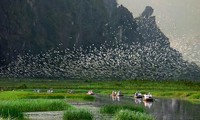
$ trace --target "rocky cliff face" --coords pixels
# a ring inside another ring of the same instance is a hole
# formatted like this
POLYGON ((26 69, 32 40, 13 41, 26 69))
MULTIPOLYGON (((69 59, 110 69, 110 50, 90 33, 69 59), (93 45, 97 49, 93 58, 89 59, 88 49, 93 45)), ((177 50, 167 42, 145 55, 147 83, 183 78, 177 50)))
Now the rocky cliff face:
POLYGON ((51 0, 0 0, 0 27, 1 25, 0 34, 0 39, 1 64, 4 64, 2 60, 10 61, 12 57, 16 57, 18 54, 22 54, 28 52, 35 53, 39 53, 42 51, 46 51, 49 49, 54 48, 62 44, 62 48, 67 48, 71 49, 74 47, 78 48, 82 46, 85 50, 89 46, 93 45, 97 47, 101 46, 106 40, 110 44, 116 44, 120 41, 128 42, 130 43, 135 41, 139 39, 139 35, 135 31, 137 26, 131 14, 125 7, 121 6, 117 7, 117 4, 115 0, 86 0, 88 1, 80 0, 57 0, 59 1, 51 0), (119 34, 119 30, 121 33, 119 34))
POLYGON ((158 77, 162 77, 158 79, 162 79, 165 76, 167 75, 169 79, 175 77, 173 76, 178 76, 174 79, 189 79, 193 76, 190 75, 193 74, 194 75, 192 79, 199 79, 198 73, 200 69, 199 69, 197 65, 193 64, 191 64, 183 60, 182 55, 180 52, 172 48, 171 48, 169 40, 162 32, 158 27, 156 23, 156 17, 152 16, 153 12, 154 11, 152 7, 148 6, 147 6, 143 12, 140 17, 136 18, 136 19, 138 26, 137 30, 141 35, 143 39, 145 42, 142 43, 142 61, 142 68, 145 74, 151 73, 158 77), (152 71, 153 72, 148 72, 148 71, 152 71))
POLYGON ((32 0, 0 0, 0 66, 9 65, 0 69, 1 70, 6 70, 1 74, 14 76, 41 77, 47 76, 54 77, 60 75, 67 78, 80 78, 84 77, 93 78, 118 78, 122 79, 121 77, 128 79, 191 79, 191 75, 194 79, 198 78, 199 69, 195 64, 191 64, 183 60, 181 54, 177 51, 170 47, 170 44, 168 39, 156 25, 155 17, 152 15, 154 10, 148 5, 139 18, 134 18, 128 9, 123 6, 118 6, 116 0, 32 0), (62 51, 68 48, 67 52, 59 52, 49 53, 52 49, 57 48, 62 51), (69 52, 75 49, 79 49, 79 51, 88 51, 84 52, 78 53, 79 56, 73 55, 77 52, 69 52), (29 55, 33 54, 37 55, 34 57, 29 55), (26 55, 27 51, 29 54, 28 58, 26 55), (56 55, 58 58, 52 60, 56 55), (61 53, 61 55, 55 54, 56 53, 61 53), (95 54, 93 50, 96 50, 95 54))
POLYGON ((155 44, 156 42, 157 46, 164 47, 170 47, 170 43, 169 40, 162 32, 157 26, 156 21, 156 17, 151 15, 153 14, 153 8, 149 6, 147 6, 143 12, 140 17, 136 18, 138 26, 138 28, 137 29, 139 33, 141 33, 143 39, 147 42, 154 44, 155 44))

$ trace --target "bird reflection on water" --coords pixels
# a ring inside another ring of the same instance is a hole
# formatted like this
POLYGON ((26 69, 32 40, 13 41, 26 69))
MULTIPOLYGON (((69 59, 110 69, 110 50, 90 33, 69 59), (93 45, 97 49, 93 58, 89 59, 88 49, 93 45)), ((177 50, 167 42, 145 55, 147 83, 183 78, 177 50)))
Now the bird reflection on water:
POLYGON ((143 101, 145 107, 151 108, 153 104, 153 102, 149 101, 143 101))

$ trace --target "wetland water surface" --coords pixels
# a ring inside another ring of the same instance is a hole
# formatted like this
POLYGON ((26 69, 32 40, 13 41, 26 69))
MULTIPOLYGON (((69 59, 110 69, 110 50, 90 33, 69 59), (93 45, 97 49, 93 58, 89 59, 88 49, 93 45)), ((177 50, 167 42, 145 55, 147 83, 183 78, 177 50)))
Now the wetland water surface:
POLYGON ((145 106, 145 107, 152 115, 156 117, 157 120, 200 120, 200 105, 196 104, 193 104, 187 101, 180 100, 174 99, 157 99, 153 102, 143 102, 143 100, 141 99, 135 99, 132 97, 122 97, 114 99, 109 96, 110 97, 97 96, 97 101, 95 102, 102 104, 107 104, 113 102, 120 104, 124 103, 131 104, 129 103, 133 104, 145 106))
POLYGON ((174 99, 158 99, 157 101, 153 102, 151 107, 148 110, 159 120, 200 120, 200 105, 189 103, 191 102, 185 101, 174 99))
MULTIPOLYGON (((100 106, 107 104, 115 103, 116 104, 133 104, 141 106, 144 106, 154 117, 155 115, 156 120, 200 120, 200 105, 196 104, 193 104, 189 102, 175 99, 157 99, 153 102, 145 102, 144 103, 142 99, 135 99, 132 97, 127 97, 113 98, 109 96, 107 96, 95 95, 96 99, 96 101, 87 103, 82 103, 74 102, 70 103, 78 108, 85 108, 90 110, 95 115, 94 118, 96 120, 108 120, 112 119, 112 116, 109 116, 101 115, 99 111, 100 106)), ((62 120, 62 116, 63 112, 61 111, 57 111, 59 112, 36 112, 26 113, 27 117, 28 115, 31 120, 57 120, 62 120)))

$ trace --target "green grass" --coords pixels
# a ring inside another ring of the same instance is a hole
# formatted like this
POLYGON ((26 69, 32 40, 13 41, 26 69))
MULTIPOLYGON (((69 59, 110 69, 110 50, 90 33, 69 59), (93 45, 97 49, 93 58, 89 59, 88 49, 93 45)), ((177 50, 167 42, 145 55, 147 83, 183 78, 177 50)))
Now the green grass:
POLYGON ((119 89, 123 88, 126 89, 130 89, 147 90, 154 90, 156 87, 157 91, 158 89, 163 90, 200 90, 199 86, 200 84, 199 82, 178 81, 164 81, 160 82, 143 80, 127 80, 119 81, 115 80, 99 81, 92 81, 88 82, 83 80, 58 80, 38 79, 23 79, 9 78, 11 79, 5 78, 0 78, 0 87, 6 89, 41 89, 39 88, 46 89, 52 88, 57 89, 94 89, 92 88, 99 89, 119 89), (182 87, 177 87, 177 86, 181 86, 182 87))
POLYGON ((76 101, 74 100, 79 101, 94 101, 95 99, 95 97, 90 95, 84 94, 67 94, 66 99, 72 101, 76 101))
POLYGON ((0 92, 0 100, 9 100, 24 99, 64 99, 66 95, 67 94, 63 94, 61 93, 62 94, 57 93, 59 94, 55 93, 56 94, 43 93, 37 93, 33 92, 21 91, 3 91, 5 92, 0 92))
POLYGON ((114 104, 110 105, 105 105, 100 108, 100 112, 103 113, 110 114, 114 114, 119 111, 122 110, 128 110, 140 112, 145 112, 145 109, 143 107, 130 105, 127 104, 123 105, 119 104, 121 105, 117 104, 114 104))
POLYGON ((117 113, 116 114, 114 118, 114 120, 154 120, 156 119, 152 116, 148 114, 144 113, 138 112, 127 110, 122 110, 117 113))
POLYGON ((75 108, 65 102, 67 101, 62 100, 58 100, 42 99, 19 99, 17 100, 6 100, 0 101, 0 118, 13 119, 17 119, 21 120, 25 118, 24 117, 23 112, 27 112, 44 111, 57 111, 71 109, 75 108))
MULTIPOLYGON (((62 99, 64 95, 63 94, 67 93, 68 90, 73 89, 75 92, 75 94, 85 94, 88 90, 92 90, 96 93, 101 94, 105 94, 103 95, 109 94, 114 90, 118 91, 119 90, 123 92, 126 95, 132 96, 136 91, 141 91, 139 92, 146 93, 150 92, 156 97, 165 97, 187 99, 189 100, 192 99, 200 100, 199 95, 200 97, 200 82, 176 81, 164 81, 160 82, 158 81, 136 80, 125 80, 121 81, 113 80, 95 81, 87 80, 61 80, 39 79, 23 79, 9 78, 11 79, 5 78, 0 78, 0 88, 6 90, 13 90, 11 89, 20 90, 31 91, 34 89, 41 89, 45 91, 50 88, 53 88, 57 94, 51 95, 44 95, 51 99, 55 97, 55 99, 57 98, 62 99)), ((33 95, 29 95, 29 97, 41 98, 43 96, 33 95)), ((70 98, 74 98, 71 96, 67 97, 70 98)), ((1 96, 0 94, 0 98, 1 100, 1 96)))
MULTIPOLYGON (((0 90, 8 90, 6 91, 0 91, 0 104, 1 116, 5 118, 22 118, 21 112, 38 111, 44 111, 67 110, 69 112, 68 108, 73 108, 65 102, 77 102, 92 101, 96 100, 94 96, 90 96, 86 94, 88 90, 93 90, 95 93, 105 95, 111 94, 113 90, 117 91, 120 90, 126 96, 132 96, 137 90, 144 94, 150 92, 155 97, 175 98, 184 99, 188 100, 196 104, 200 104, 200 82, 176 81, 164 81, 160 82, 156 81, 136 80, 125 80, 121 81, 113 80, 95 81, 87 80, 60 80, 38 79, 26 79, 4 78, 0 78, 0 90), (49 93, 45 92, 50 88, 54 88, 54 93, 49 93), (41 93, 33 92, 33 89, 41 89, 41 93), (72 95, 67 92, 72 89, 74 92, 72 95)), ((123 114, 127 114, 123 117, 129 116, 131 117, 134 114, 140 115, 147 116, 143 108, 130 105, 107 105, 100 108, 101 113, 105 113, 112 114, 118 113, 116 118, 120 118, 123 114), (120 112, 120 110, 124 110, 120 112)), ((72 110, 75 112, 69 114, 82 114, 84 110, 80 111, 76 110, 72 110)), ((142 120, 141 118, 137 120, 142 120)))
POLYGON ((8 100, 0 101, 0 110, 6 109, 13 110, 17 110, 22 112, 26 112, 43 111, 54 111, 65 110, 72 107, 72 106, 66 103, 65 101, 61 100, 53 100, 39 99, 33 100, 27 99, 29 100, 8 100))
POLYGON ((22 111, 20 111, 16 109, 15 109, 3 108, 5 109, 0 109, 0 118, 6 119, 10 120, 8 119, 12 119, 13 120, 13 119, 18 120, 24 120, 25 119, 22 111))
POLYGON ((2 91, 4 92, 0 92, 0 100, 10 100, 27 99, 66 99, 70 101, 91 101, 95 100, 95 97, 93 96, 87 95, 85 92, 84 94, 82 93, 73 94, 61 93, 38 93, 27 91, 2 91))
POLYGON ((92 113, 87 110, 83 109, 70 109, 66 111, 65 111, 63 116, 63 120, 92 120, 93 118, 93 117, 92 113))

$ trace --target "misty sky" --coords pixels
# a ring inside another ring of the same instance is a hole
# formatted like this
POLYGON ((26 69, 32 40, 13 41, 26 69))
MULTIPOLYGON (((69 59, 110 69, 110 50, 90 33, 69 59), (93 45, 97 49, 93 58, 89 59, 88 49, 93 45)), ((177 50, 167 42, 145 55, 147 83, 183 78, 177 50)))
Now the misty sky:
POLYGON ((158 25, 159 25, 162 30, 168 34, 174 34, 174 33, 179 36, 185 35, 188 36, 196 36, 200 35, 200 0, 118 0, 119 5, 120 4, 122 4, 125 6, 132 12, 134 17, 138 17, 147 5, 152 6, 154 9, 154 15, 156 16, 158 25), (190 32, 190 34, 187 33, 190 32))
POLYGON ((190 59, 192 61, 199 62, 198 64, 200 65, 200 12, 200 0, 118 0, 118 4, 121 4, 128 8, 133 14, 134 18, 140 15, 146 6, 152 6, 154 9, 154 14, 156 17, 157 24, 167 37, 169 37, 171 42, 171 46, 183 53, 183 55, 186 59, 190 59))

